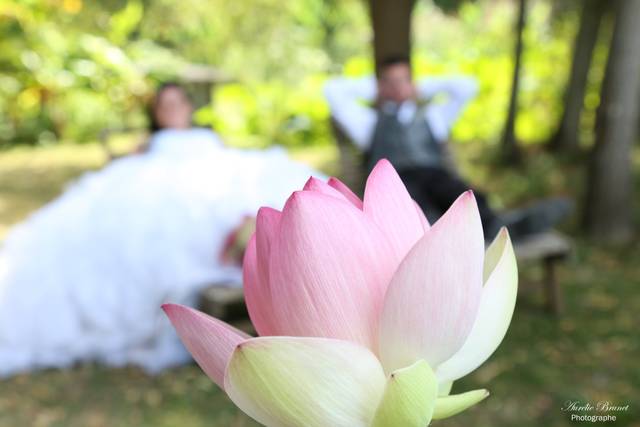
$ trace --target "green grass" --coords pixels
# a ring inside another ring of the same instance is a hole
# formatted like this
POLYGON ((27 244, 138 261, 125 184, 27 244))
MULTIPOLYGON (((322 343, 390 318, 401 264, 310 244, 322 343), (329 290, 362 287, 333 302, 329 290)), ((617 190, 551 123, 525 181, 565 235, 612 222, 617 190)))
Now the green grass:
MULTIPOLYGON (((600 247, 577 236, 574 256, 558 271, 567 304, 565 315, 557 320, 542 310, 542 289, 534 282, 541 273, 536 265, 521 265, 522 275, 517 309, 507 337, 495 355, 478 370, 454 385, 454 392, 487 387, 492 394, 489 399, 461 415, 433 424, 445 427, 509 427, 574 426, 569 414, 561 410, 567 399, 594 402, 606 400, 618 405, 631 404, 630 412, 618 414, 617 426, 640 426, 640 337, 638 319, 640 309, 640 244, 618 249, 600 247)), ((235 408, 224 394, 193 365, 171 370, 155 377, 147 376, 135 368, 111 369, 93 365, 84 365, 65 371, 49 371, 18 376, 0 382, 0 426, 252 426, 256 425, 235 408)), ((86 170, 99 168, 106 160, 99 146, 87 145, 17 149, 0 153, 0 233, 60 192, 66 182, 86 170)), ((545 194, 574 194, 582 188, 583 176, 581 168, 557 161, 547 154, 532 151, 526 168, 519 170, 497 169, 488 164, 484 146, 467 145, 459 148, 464 174, 491 191, 491 199, 496 205, 508 206, 545 194)), ((329 170, 335 170, 335 150, 321 147, 294 153, 296 157, 329 170)), ((575 235, 575 221, 565 230, 575 235)))

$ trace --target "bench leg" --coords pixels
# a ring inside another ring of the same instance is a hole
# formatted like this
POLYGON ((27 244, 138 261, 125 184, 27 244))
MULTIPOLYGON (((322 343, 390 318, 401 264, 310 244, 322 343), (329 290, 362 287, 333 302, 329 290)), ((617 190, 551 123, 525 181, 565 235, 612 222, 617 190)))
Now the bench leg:
POLYGON ((544 258, 544 282, 546 302, 546 309, 556 315, 560 315, 563 310, 563 303, 562 292, 557 281, 555 269, 557 259, 552 258, 544 258))

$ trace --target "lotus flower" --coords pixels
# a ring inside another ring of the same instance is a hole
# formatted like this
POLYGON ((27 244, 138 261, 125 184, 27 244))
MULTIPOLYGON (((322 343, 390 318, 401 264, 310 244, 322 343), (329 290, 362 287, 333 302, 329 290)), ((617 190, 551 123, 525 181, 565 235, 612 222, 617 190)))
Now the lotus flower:
POLYGON ((478 210, 472 191, 462 194, 440 220, 431 227, 386 159, 378 163, 368 178, 363 201, 333 177, 326 183, 311 177, 302 191, 294 192, 280 212, 266 207, 259 210, 255 235, 250 239, 244 259, 245 295, 250 317, 260 337, 252 338, 215 318, 183 306, 167 304, 164 308, 184 343, 207 375, 224 389, 233 402, 254 419, 267 426, 357 427, 362 426, 427 426, 431 420, 452 416, 487 397, 486 389, 449 396, 451 382, 475 370, 495 351, 506 333, 514 309, 517 290, 517 266, 508 234, 503 228, 486 252, 478 210))

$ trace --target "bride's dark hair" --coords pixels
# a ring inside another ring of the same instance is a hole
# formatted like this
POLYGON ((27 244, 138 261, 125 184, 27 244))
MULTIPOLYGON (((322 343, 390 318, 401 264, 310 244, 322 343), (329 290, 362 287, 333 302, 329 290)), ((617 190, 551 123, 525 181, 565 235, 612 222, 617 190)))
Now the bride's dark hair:
POLYGON ((147 106, 147 114, 149 127, 148 129, 150 133, 154 133, 161 130, 162 128, 157 121, 155 109, 155 105, 164 90, 172 88, 178 89, 184 92, 184 88, 177 82, 173 81, 169 81, 160 84, 156 89, 155 93, 153 97, 149 102, 147 106))

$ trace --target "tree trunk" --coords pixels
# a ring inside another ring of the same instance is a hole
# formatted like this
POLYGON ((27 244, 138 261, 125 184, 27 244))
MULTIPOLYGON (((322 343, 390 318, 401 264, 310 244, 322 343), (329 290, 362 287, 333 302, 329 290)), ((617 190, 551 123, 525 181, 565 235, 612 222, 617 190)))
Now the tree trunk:
POLYGON ((640 90, 640 33, 638 25, 640 21, 640 0, 621 0, 617 6, 615 27, 602 88, 601 103, 598 109, 596 124, 596 141, 592 154, 585 214, 585 224, 589 235, 608 243, 622 243, 632 238, 632 200, 633 196, 631 158, 631 150, 636 137, 640 90))
POLYGON ((518 97, 523 47, 523 34, 526 24, 526 18, 527 0, 519 0, 518 17, 516 25, 516 31, 515 60, 511 94, 507 118, 502 142, 503 148, 503 158, 507 161, 514 162, 520 161, 520 153, 517 142, 515 132, 515 126, 518 104, 518 97))
POLYGON ((409 57, 411 53, 411 15, 415 4, 415 0, 369 0, 370 13, 374 35, 373 41, 375 64, 376 62, 376 73, 378 64, 387 57, 399 55, 409 57))
POLYGON ((333 17, 339 12, 338 7, 338 0, 323 0, 319 19, 323 32, 322 45, 324 50, 330 58, 332 64, 335 63, 340 62, 337 57, 336 40, 337 27, 335 18, 333 17))
POLYGON ((571 71, 567 89, 565 94, 563 115, 558 129, 550 141, 551 148, 567 152, 577 151, 579 147, 579 136, 580 118, 583 107, 589 72, 594 49, 597 41, 600 26, 607 2, 602 0, 585 0, 583 4, 579 30, 574 43, 574 52, 571 71))

